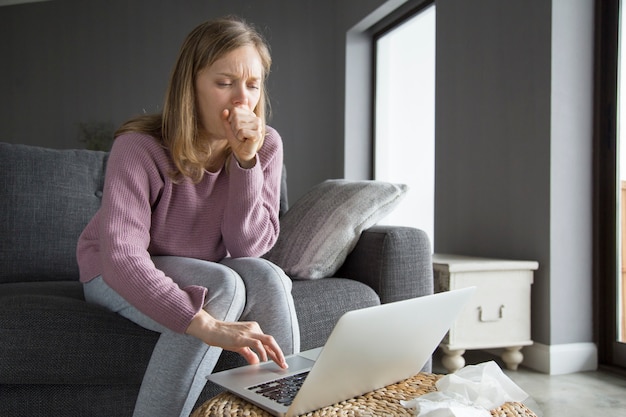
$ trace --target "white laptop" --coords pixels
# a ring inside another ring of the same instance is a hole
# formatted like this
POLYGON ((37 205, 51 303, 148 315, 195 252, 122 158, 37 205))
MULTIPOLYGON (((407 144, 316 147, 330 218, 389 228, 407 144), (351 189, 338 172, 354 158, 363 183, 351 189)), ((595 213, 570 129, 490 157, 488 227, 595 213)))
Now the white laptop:
POLYGON ((287 356, 288 369, 284 370, 272 362, 245 366, 208 375, 208 379, 240 397, 264 409, 275 416, 295 416, 346 400, 400 381, 418 373, 430 357, 464 306, 475 292, 475 286, 352 311, 345 313, 336 324, 324 347, 287 356))

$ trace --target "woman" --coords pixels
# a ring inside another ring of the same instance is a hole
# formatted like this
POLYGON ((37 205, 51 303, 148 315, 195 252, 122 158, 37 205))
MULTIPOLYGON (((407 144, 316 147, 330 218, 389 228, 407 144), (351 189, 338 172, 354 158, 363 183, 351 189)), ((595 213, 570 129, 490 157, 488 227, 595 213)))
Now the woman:
POLYGON ((286 368, 284 353, 298 352, 299 333, 291 292, 291 282, 278 267, 258 257, 274 246, 279 230, 278 217, 282 163, 282 142, 277 132, 265 124, 266 99, 265 82, 271 63, 268 47, 257 32, 240 20, 229 18, 204 23, 192 31, 185 40, 170 79, 162 114, 138 117, 126 123, 118 130, 109 158, 101 207, 80 236, 77 249, 77 258, 87 301, 101 305, 147 328, 161 333, 144 377, 133 416, 188 416, 223 348, 239 353, 250 363, 271 360, 286 368))

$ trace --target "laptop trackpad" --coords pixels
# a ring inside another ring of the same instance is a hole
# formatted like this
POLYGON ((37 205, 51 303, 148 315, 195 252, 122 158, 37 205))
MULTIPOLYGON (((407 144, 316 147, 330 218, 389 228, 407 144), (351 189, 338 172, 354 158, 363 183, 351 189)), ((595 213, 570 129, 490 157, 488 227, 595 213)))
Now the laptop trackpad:
POLYGON ((208 379, 219 384, 225 381, 232 381, 244 377, 243 381, 248 381, 252 384, 259 380, 263 380, 269 378, 273 378, 296 373, 312 367, 315 362, 296 354, 290 355, 285 358, 289 367, 285 369, 280 368, 277 364, 271 361, 261 363, 261 364, 250 366, 243 366, 238 368, 234 368, 228 371, 220 372, 209 375, 208 379), (248 378, 254 378, 249 381, 248 378))
POLYGON ((308 350, 298 353, 297 355, 308 359, 312 361, 316 361, 320 354, 323 348, 324 347, 320 347, 308 350))
MULTIPOLYGON (((314 360, 309 359, 306 357, 299 354, 290 355, 285 358, 289 368, 285 370, 281 369, 281 373, 291 373, 309 368, 313 366, 314 360)), ((277 365, 273 365, 278 369, 280 369, 277 365)))

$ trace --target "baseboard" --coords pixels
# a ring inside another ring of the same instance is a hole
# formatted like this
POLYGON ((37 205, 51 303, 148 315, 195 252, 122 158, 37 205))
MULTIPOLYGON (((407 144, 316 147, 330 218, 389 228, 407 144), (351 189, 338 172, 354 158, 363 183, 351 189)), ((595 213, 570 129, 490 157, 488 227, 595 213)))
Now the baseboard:
MULTIPOLYGON (((534 344, 523 348, 521 352, 525 357, 520 365, 540 372, 552 375, 557 375, 596 370, 598 366, 597 346, 593 343, 576 343, 556 345, 547 345, 535 342, 534 344)), ((489 351, 498 354, 494 349, 489 351)))

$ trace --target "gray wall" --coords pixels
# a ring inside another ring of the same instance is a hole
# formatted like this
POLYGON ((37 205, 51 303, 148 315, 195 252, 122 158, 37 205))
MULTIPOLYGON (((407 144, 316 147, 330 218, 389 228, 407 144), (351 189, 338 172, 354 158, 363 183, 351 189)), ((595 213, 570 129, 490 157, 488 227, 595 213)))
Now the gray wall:
MULTIPOLYGON (((592 341, 591 276, 591 73, 592 0, 438 0, 437 5, 436 194, 435 240, 438 252, 537 260, 540 264, 533 288, 532 339, 548 345, 592 341)), ((230 13, 240 14, 261 27, 272 45, 274 65, 269 84, 275 116, 271 122, 283 135, 292 202, 320 180, 336 177, 367 177, 369 117, 366 101, 370 72, 354 70, 368 67, 366 34, 372 11, 401 5, 404 0, 297 0, 232 1, 60 0, 0 8, 0 140, 63 148, 79 146, 76 123, 95 120, 118 123, 144 110, 158 111, 171 67, 183 37, 200 21, 230 13), (356 40, 356 49, 346 50, 346 31, 356 40), (345 100, 347 71, 350 98, 345 100)))
POLYGON ((435 240, 438 252, 459 253, 471 255, 537 260, 540 264, 532 291, 532 328, 534 340, 549 345, 592 341, 592 219, 591 210, 592 102, 593 0, 515 1, 485 0, 474 1, 448 0, 437 2, 436 202, 435 240))
POLYGON ((83 147, 78 140, 78 122, 112 122, 115 126, 138 113, 159 111, 171 69, 183 39, 193 27, 205 20, 229 14, 237 14, 247 19, 261 29, 271 45, 274 63, 269 82, 269 87, 274 116, 270 122, 282 135, 285 145, 285 159, 288 170, 290 197, 293 201, 315 184, 325 179, 342 177, 343 143, 342 139, 343 91, 342 57, 345 47, 345 31, 382 1, 286 0, 247 1, 243 0, 216 1, 202 0, 58 0, 46 2, 0 7, 0 141, 61 148, 83 147))
MULTIPOLYGON (((532 290, 532 339, 546 346, 593 342, 592 311, 592 149, 593 59, 593 0, 437 0, 436 123, 435 252, 491 257, 536 260, 540 263, 532 290)), ((367 176, 367 138, 370 133, 367 113, 370 72, 359 64, 370 56, 368 36, 369 19, 365 19, 349 31, 345 128, 346 154, 344 161, 345 177, 360 178, 367 176), (363 155, 355 160, 347 150, 360 147, 363 155)), ((382 6, 403 4, 402 0, 389 0, 382 6)))

